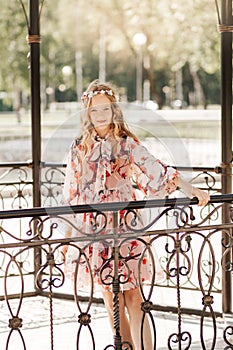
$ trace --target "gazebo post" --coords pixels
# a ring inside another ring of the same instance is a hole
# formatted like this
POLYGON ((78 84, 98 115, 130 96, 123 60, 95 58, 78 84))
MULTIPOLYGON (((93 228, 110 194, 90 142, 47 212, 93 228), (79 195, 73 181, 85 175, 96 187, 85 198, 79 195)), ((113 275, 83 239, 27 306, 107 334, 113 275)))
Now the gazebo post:
MULTIPOLYGON (((226 30, 221 31, 221 120, 222 160, 222 194, 232 193, 232 32, 226 29, 226 30)), ((222 273, 222 309, 224 313, 228 313, 232 311, 232 274, 227 271, 223 268, 222 273)), ((232 26, 232 0, 222 0, 221 5, 221 21, 224 26, 232 26)), ((230 212, 230 208, 229 204, 225 204, 222 213, 222 223, 231 223, 230 212)), ((230 267, 230 263, 232 262, 232 254, 230 251, 225 257, 224 266, 230 267)), ((223 238, 225 241, 230 238, 223 231, 223 238)), ((223 252, 226 250, 223 247, 223 252)))
POLYGON ((29 29, 28 42, 30 46, 30 61, 31 93, 31 120, 32 142, 33 179, 33 207, 37 207, 41 206, 40 179, 41 153, 41 113, 40 104, 41 100, 40 95, 40 39, 39 16, 39 0, 29 0, 29 29))
MULTIPOLYGON (((30 70, 31 102, 31 121, 32 143, 32 167, 33 189, 33 207, 41 207, 41 189, 40 191, 41 183, 41 110, 40 105, 41 101, 40 94, 40 31, 39 22, 40 18, 39 11, 39 0, 28 0, 29 11, 28 32, 28 43, 30 46, 30 70)), ((41 265, 41 250, 38 248, 34 248, 34 274, 36 275, 41 265)), ((37 224, 35 221, 34 229, 35 233, 37 229, 37 224)))

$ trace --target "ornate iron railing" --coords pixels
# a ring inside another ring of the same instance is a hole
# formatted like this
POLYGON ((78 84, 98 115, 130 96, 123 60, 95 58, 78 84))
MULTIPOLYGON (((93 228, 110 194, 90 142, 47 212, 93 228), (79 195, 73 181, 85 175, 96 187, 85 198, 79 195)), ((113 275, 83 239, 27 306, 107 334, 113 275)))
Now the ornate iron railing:
MULTIPOLYGON (((1 209, 20 209, 32 207, 32 180, 31 175, 32 163, 28 162, 29 163, 4 163, 0 165, 2 172, 0 178, 0 189, 1 209)), ((65 164, 49 163, 42 163, 41 170, 41 193, 43 206, 48 207, 55 206, 59 204, 62 191, 62 184, 64 180, 65 168, 65 164)), ((193 176, 190 181, 198 184, 198 186, 210 192, 210 194, 221 193, 219 174, 221 173, 221 168, 208 168, 200 167, 191 169, 184 167, 179 167, 180 171, 184 172, 188 172, 192 171, 193 176)), ((187 280, 182 283, 182 288, 195 289, 199 289, 191 273, 187 280)), ((24 221, 22 218, 18 218, 17 223, 15 219, 15 224, 18 229, 18 237, 20 238, 23 234, 22 229, 24 226, 24 221)), ((174 284, 170 278, 167 278, 164 282, 164 286, 169 287, 174 287, 174 284)), ((163 229, 167 226, 170 219, 168 214, 163 221, 163 229)), ((217 291, 221 292, 220 277, 219 279, 219 283, 215 285, 217 291)), ((216 213, 215 218, 212 216, 211 220, 215 219, 215 221, 219 222, 219 213, 216 213)), ((30 272, 25 270, 24 274, 33 274, 33 268, 30 272)), ((0 280, 5 274, 0 272, 0 280)), ((147 212, 147 216, 150 216, 150 212, 148 208, 147 212)), ((203 215, 203 211, 199 211, 198 215, 203 215)), ((4 237, 1 235, 1 239, 4 243, 4 237)), ((29 265, 33 266, 32 261, 29 265)), ((0 290, 0 299, 2 294, 0 290)), ((162 262, 164 265, 165 261, 162 262)))
MULTIPOLYGON (((193 287, 192 275, 196 277, 195 288, 198 292, 193 305, 189 296, 188 305, 199 318, 200 328, 199 349, 215 349, 217 342, 217 316, 221 316, 221 300, 219 305, 217 294, 221 284, 221 270, 231 273, 232 261, 225 260, 232 248, 232 224, 216 224, 216 215, 225 204, 232 203, 233 195, 213 195, 207 208, 202 210, 202 219, 199 217, 195 199, 190 200, 183 198, 176 199, 141 201, 126 203, 114 203, 76 206, 70 207, 54 207, 13 210, 5 210, 0 213, 2 241, 0 247, 1 268, 4 279, 3 293, 10 317, 9 324, 10 329, 4 348, 11 349, 10 344, 16 334, 24 349, 28 348, 23 335, 23 305, 26 295, 49 295, 50 305, 51 350, 54 346, 53 325, 53 298, 65 282, 62 248, 66 245, 72 246, 77 254, 76 267, 74 271, 73 294, 78 313, 77 336, 77 349, 81 349, 81 340, 84 329, 89 332, 90 343, 87 349, 95 349, 96 343, 91 321, 91 308, 95 299, 93 275, 87 251, 96 244, 101 244, 108 248, 106 259, 99 272, 102 282, 110 287, 114 294, 114 319, 115 335, 113 341, 114 345, 106 344, 105 348, 132 349, 131 345, 123 344, 120 330, 118 293, 121 287, 130 277, 129 268, 130 252, 125 253, 123 247, 128 242, 140 243, 143 248, 138 263, 139 277, 145 258, 149 259, 152 269, 150 280, 145 283, 141 278, 139 285, 143 297, 142 310, 142 350, 143 348, 143 327, 145 318, 149 318, 154 337, 154 350, 157 342, 156 317, 154 313, 158 308, 157 289, 171 283, 176 294, 176 304, 173 308, 177 313, 177 330, 167 337, 167 349, 185 348, 190 349, 192 345, 192 331, 186 331, 182 319, 183 313, 187 311, 187 300, 183 295, 185 285, 189 284, 193 287), (79 284, 80 262, 87 268, 90 286, 86 295, 87 304, 84 304, 79 292, 79 284), (90 232, 83 231, 73 219, 74 213, 76 218, 84 213, 92 215, 92 226, 90 232), (64 238, 60 234, 65 225, 71 227, 79 233, 76 237, 64 238), (139 226, 139 213, 149 209, 151 213, 145 227, 139 226), (212 335, 206 338, 205 333, 205 320, 211 320, 212 335), (111 214, 113 224, 110 230, 106 233, 106 219, 111 214), (163 276, 161 281, 156 283, 157 272, 162 266, 163 276), (35 256, 35 266, 28 267, 29 256, 35 256), (29 284, 34 282, 33 273, 35 272, 35 290, 27 290, 29 284), (12 296, 17 297, 17 307, 10 306, 12 296), (161 221, 169 221, 166 229, 158 227, 161 221), (18 228, 13 221, 20 219, 25 223, 18 228), (119 276, 119 263, 123 268, 119 276)), ((228 324, 224 330, 222 342, 231 347, 232 324, 228 324)), ((169 305, 165 304, 164 309, 169 310, 169 305)), ((8 319, 0 321, 8 323, 8 319)))
MULTIPOLYGON (((200 210, 195 207, 195 216, 192 205, 196 202, 184 200, 152 201, 130 203, 122 212, 122 203, 94 207, 82 206, 71 208, 75 213, 92 212, 94 230, 91 235, 82 234, 81 237, 69 239, 59 235, 59 225, 65 221, 70 225, 64 214, 70 213, 70 208, 57 207, 61 195, 65 164, 43 163, 41 167, 41 192, 44 208, 29 209, 32 205, 32 186, 31 173, 32 163, 11 163, 1 164, 0 189, 1 206, 3 210, 0 214, 1 225, 0 240, 0 257, 1 261, 0 278, 4 282, 0 291, 0 298, 6 300, 7 307, 12 317, 9 324, 11 330, 6 342, 6 349, 10 349, 10 345, 13 334, 18 333, 25 350, 26 346, 21 330, 22 323, 19 316, 21 306, 26 296, 45 295, 50 296, 50 327, 53 328, 53 297, 75 298, 79 315, 79 336, 83 326, 88 326, 91 335, 89 310, 94 302, 103 300, 91 290, 80 294, 76 278, 72 294, 64 287, 65 277, 63 273, 63 264, 60 251, 65 244, 71 245, 77 250, 77 254, 88 263, 84 248, 99 242, 103 230, 106 211, 113 211, 115 226, 110 234, 103 236, 112 242, 109 246, 112 252, 108 262, 121 263, 126 267, 125 275, 127 275, 127 258, 121 255, 122 242, 130 240, 140 241, 144 248, 144 254, 150 257, 154 272, 146 286, 140 285, 144 301, 142 307, 144 315, 149 315, 152 328, 156 331, 154 316, 154 310, 169 310, 177 313, 178 332, 168 337, 168 348, 173 349, 176 345, 190 347, 192 343, 192 334, 182 334, 182 313, 193 313, 199 315, 202 333, 205 317, 211 317, 213 325, 213 335, 211 349, 215 349, 217 328, 216 317, 222 313, 221 303, 222 281, 222 269, 231 270, 231 262, 222 263, 231 250, 231 225, 221 225, 221 204, 216 208, 216 201, 229 202, 229 197, 213 196, 209 206, 200 210), (143 230, 137 228, 137 216, 138 210, 146 212, 147 223, 143 230), (163 300, 157 296, 155 301, 154 296, 158 290, 166 291, 170 296, 176 292, 175 302, 170 302, 170 298, 163 300), (118 220, 119 212, 128 233, 121 233, 121 242, 118 246, 118 220), (187 302, 186 293, 203 294, 199 304, 187 302), (14 315, 10 302, 13 297, 18 301, 17 311, 14 315), (163 269, 163 278, 157 281, 155 269, 163 269), (82 307, 84 301, 88 302, 85 312, 82 307), (213 296, 217 301, 213 310, 213 296), (17 208, 21 210, 10 210, 17 208)), ((181 172, 193 172, 191 181, 212 194, 221 193, 220 178, 221 168, 180 168, 181 172)), ((122 349, 118 315, 118 307, 117 294, 122 280, 112 271, 108 278, 115 291, 115 314, 116 335, 114 339, 116 349, 122 349)), ((226 344, 230 343, 228 339, 232 330, 228 327, 224 334, 226 344)), ((203 349, 207 349, 203 333, 201 334, 200 343, 203 349)), ((143 260, 139 260, 139 271, 143 260)), ((93 338, 93 350, 95 342, 93 338)))

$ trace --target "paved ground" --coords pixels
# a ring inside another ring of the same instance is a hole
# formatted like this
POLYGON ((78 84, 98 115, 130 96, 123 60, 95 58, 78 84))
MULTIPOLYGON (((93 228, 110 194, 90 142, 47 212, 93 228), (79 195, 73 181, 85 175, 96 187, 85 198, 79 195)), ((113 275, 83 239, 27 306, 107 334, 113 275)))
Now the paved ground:
MULTIPOLYGON (((76 304, 72 301, 59 300, 55 299, 53 303, 54 320, 53 339, 53 348, 51 344, 51 331, 49 325, 49 299, 42 297, 34 297, 25 299, 19 314, 23 319, 23 326, 21 330, 26 346, 26 350, 77 350, 92 350, 91 334, 88 327, 82 327, 81 332, 81 341, 78 348, 76 344, 77 335, 80 325, 77 321, 78 310, 76 304)), ((113 340, 108 321, 106 311, 103 305, 93 305, 91 309, 92 318, 91 327, 95 340, 96 346, 95 350, 104 350, 108 344, 112 344, 113 340)), ((153 316, 156 324, 157 340, 157 350, 168 350, 167 341, 170 334, 177 332, 177 315, 170 313, 154 312, 153 316)), ((19 350, 24 349, 20 335, 17 331, 13 331, 8 349, 6 346, 6 341, 9 334, 8 321, 10 315, 5 303, 1 301, 0 308, 1 312, 0 331, 0 350, 19 350)), ((191 333, 192 339, 192 346, 188 349, 197 350, 202 349, 199 339, 199 334, 200 330, 199 319, 197 316, 188 316, 184 315, 182 318, 182 331, 191 333)), ((225 323, 221 317, 218 321, 217 346, 214 349, 219 350, 228 349, 221 340, 225 323)), ((206 343, 206 349, 213 349, 211 346, 212 334, 212 324, 210 319, 206 319, 204 336, 206 343)), ((14 300, 10 301, 13 309, 17 310, 18 303, 14 300)), ((83 312, 87 304, 82 304, 83 312)), ((178 349, 175 343, 173 349, 178 349)))

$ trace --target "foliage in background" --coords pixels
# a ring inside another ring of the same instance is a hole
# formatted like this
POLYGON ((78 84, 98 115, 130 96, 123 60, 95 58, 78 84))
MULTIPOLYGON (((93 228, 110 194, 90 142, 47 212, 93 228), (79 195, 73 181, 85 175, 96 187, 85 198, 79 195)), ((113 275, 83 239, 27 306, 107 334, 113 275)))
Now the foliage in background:
MULTIPOLYGON (((143 73, 144 79, 150 80, 150 99, 158 101, 159 105, 170 104, 173 100, 180 99, 188 104, 205 106, 219 103, 219 71, 220 61, 219 57, 220 37, 217 31, 217 18, 214 0, 194 0, 188 2, 184 0, 124 0, 104 0, 100 1, 90 0, 61 0, 51 1, 45 0, 41 21, 42 42, 41 47, 41 92, 44 108, 48 108, 50 101, 75 101, 80 94, 79 89, 85 89, 88 83, 99 76, 100 46, 100 38, 104 39, 104 44, 106 59, 105 78, 118 86, 121 92, 126 94, 129 101, 136 100, 136 66, 137 48, 134 43, 133 38, 136 33, 143 33, 147 39, 145 44, 141 47, 145 63, 143 73), (71 68, 71 74, 65 76, 63 70, 64 65, 71 68), (82 67, 82 76, 78 72, 82 67)), ((8 2, 0 0, 1 9, 0 18, 1 57, 0 72, 0 103, 11 104, 14 109, 19 109, 21 105, 26 106, 28 102, 29 86, 29 80, 27 56, 29 49, 25 39, 27 32, 25 20, 19 1, 15 0, 8 2)))

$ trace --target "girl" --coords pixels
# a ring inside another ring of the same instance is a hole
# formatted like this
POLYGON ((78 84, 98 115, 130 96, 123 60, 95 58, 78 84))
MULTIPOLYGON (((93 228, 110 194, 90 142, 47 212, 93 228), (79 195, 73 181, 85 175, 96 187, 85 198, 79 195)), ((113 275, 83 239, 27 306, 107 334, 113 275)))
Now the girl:
MULTIPOLYGON (((64 189, 64 195, 65 203, 73 205, 112 202, 125 202, 136 200, 136 191, 131 180, 133 175, 139 189, 149 198, 162 198, 171 193, 178 187, 189 197, 197 197, 200 205, 206 205, 209 199, 208 194, 184 181, 176 170, 167 166, 150 154, 140 143, 138 139, 129 129, 124 120, 122 112, 117 102, 116 93, 110 85, 94 80, 81 98, 85 109, 83 115, 83 127, 81 136, 74 141, 69 152, 64 189)), ((139 288, 138 263, 143 247, 141 241, 133 240, 124 243, 120 248, 120 253, 127 263, 119 264, 119 274, 127 275, 125 282, 121 286, 121 291, 119 295, 121 336, 123 342, 130 342, 135 350, 141 350, 140 330, 142 315, 141 307, 142 299, 139 288), (130 277, 126 272, 130 270, 130 277)), ((111 252, 109 241, 104 240, 85 247, 85 255, 79 259, 78 280, 81 286, 87 285, 90 280, 90 269, 95 282, 101 287, 103 297, 109 316, 111 324, 113 329, 113 295, 111 289, 111 284, 108 280, 113 270, 112 261, 108 260, 111 252)), ((97 226, 92 213, 75 216, 76 224, 78 230, 66 231, 66 236, 88 234, 97 232, 96 227, 101 227, 100 234, 112 232, 112 217, 111 212, 99 218, 97 226)), ((74 274, 75 267, 77 260, 77 251, 73 246, 69 246, 66 255, 66 273, 74 274)), ((153 349, 150 327, 147 317, 144 323, 144 349, 149 350, 153 349)), ((140 270, 140 280, 144 281, 149 279, 151 268, 146 258, 140 270)), ((118 226, 119 232, 124 232, 126 228, 123 219, 118 226)), ((143 227, 143 219, 139 214, 137 227, 143 227)), ((119 213, 124 214, 123 210, 119 213)))

